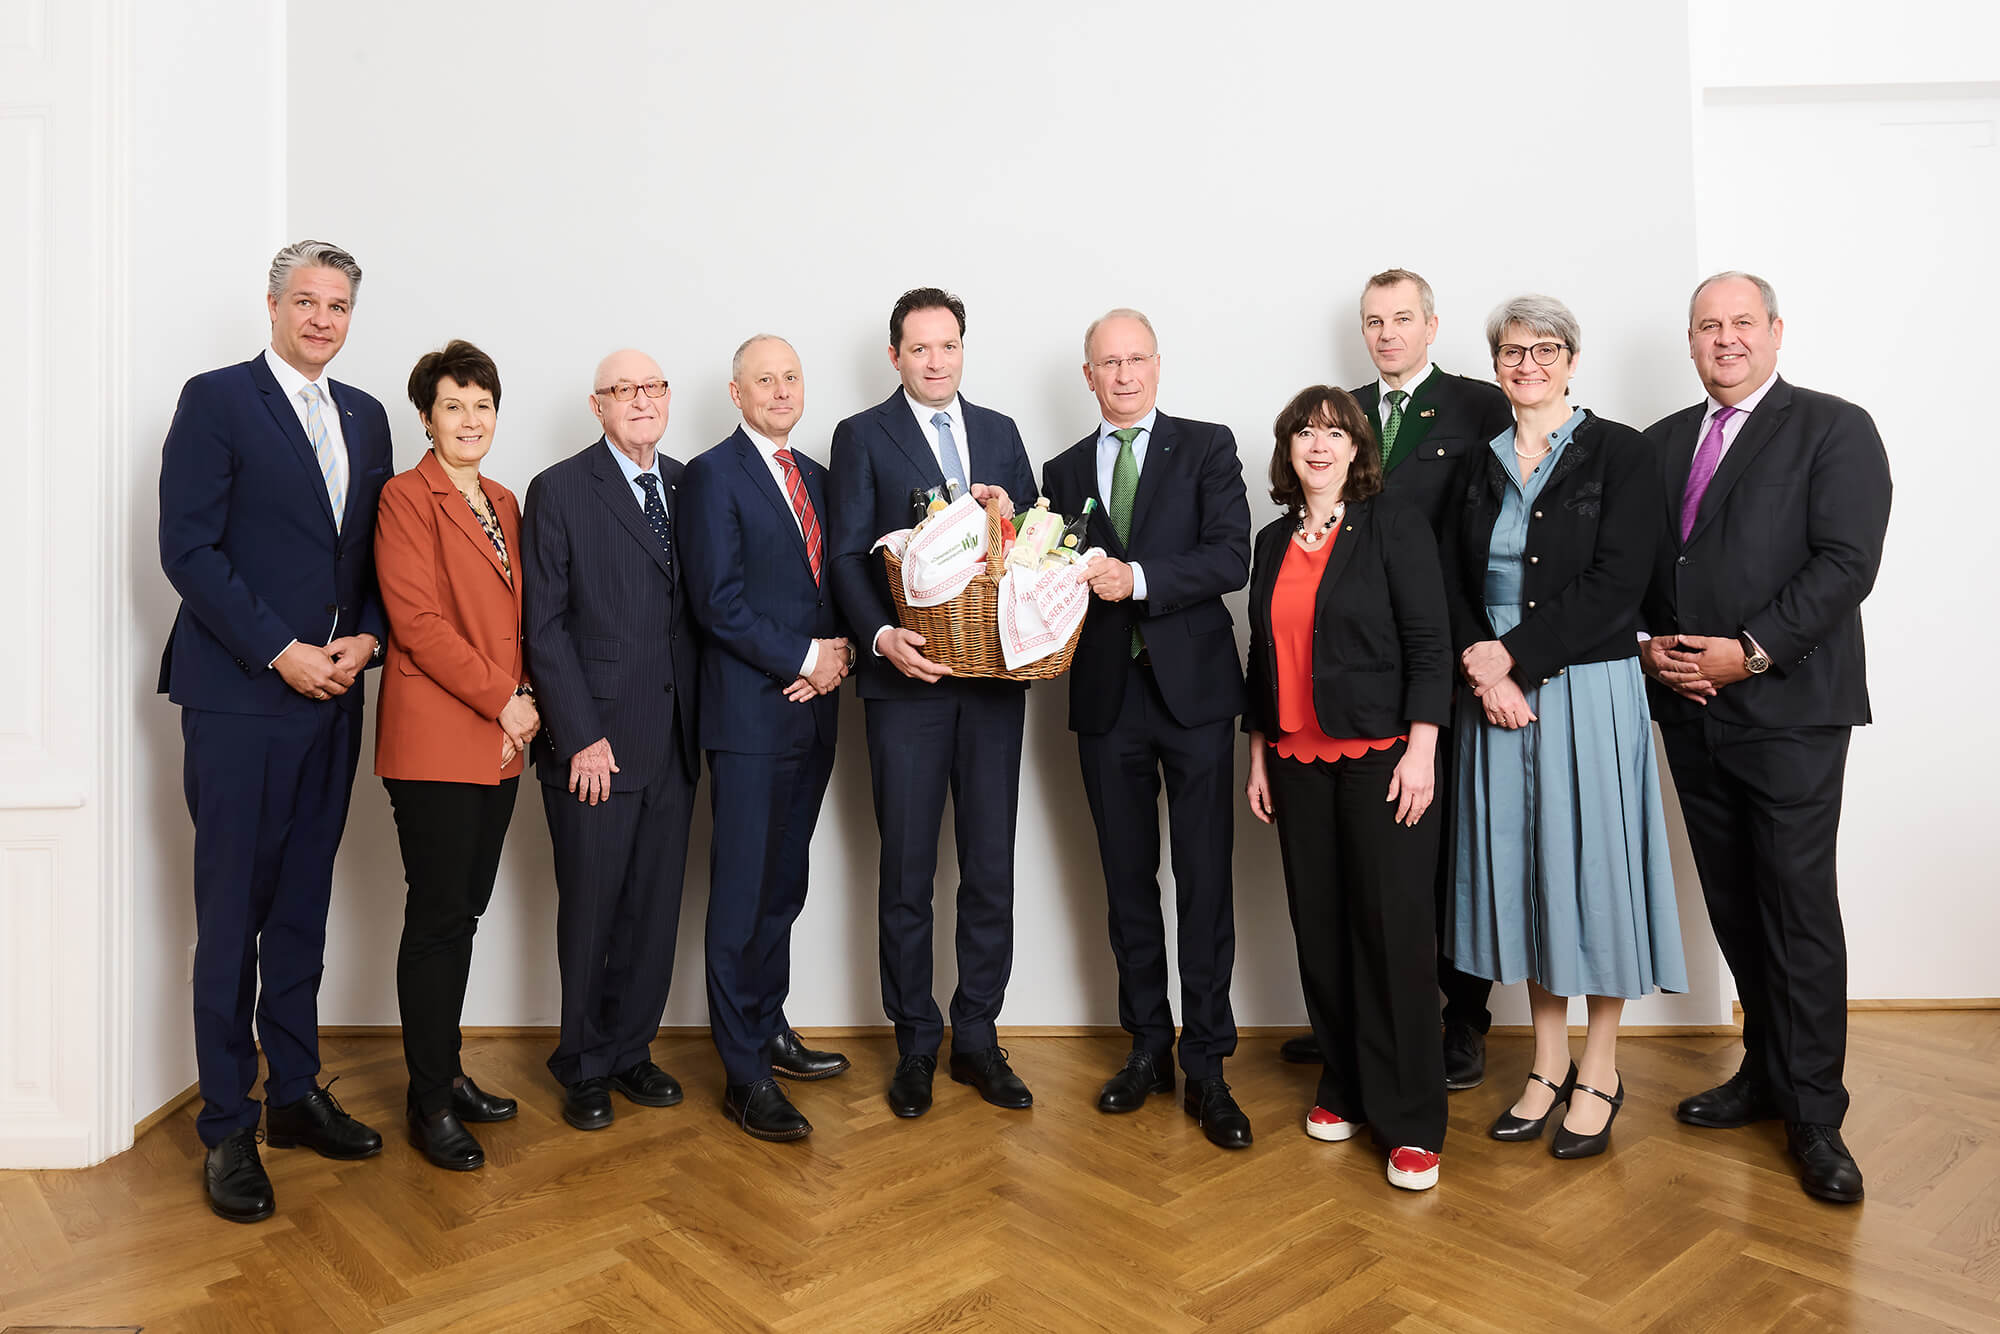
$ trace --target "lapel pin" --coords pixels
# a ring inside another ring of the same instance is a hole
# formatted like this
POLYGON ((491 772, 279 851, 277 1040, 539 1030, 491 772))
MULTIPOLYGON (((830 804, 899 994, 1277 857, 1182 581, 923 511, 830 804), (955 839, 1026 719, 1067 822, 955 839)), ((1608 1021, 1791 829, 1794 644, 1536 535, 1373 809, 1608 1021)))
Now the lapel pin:
POLYGON ((1429 408, 1421 411, 1418 414, 1420 418, 1431 418, 1435 416, 1436 408, 1429 408))

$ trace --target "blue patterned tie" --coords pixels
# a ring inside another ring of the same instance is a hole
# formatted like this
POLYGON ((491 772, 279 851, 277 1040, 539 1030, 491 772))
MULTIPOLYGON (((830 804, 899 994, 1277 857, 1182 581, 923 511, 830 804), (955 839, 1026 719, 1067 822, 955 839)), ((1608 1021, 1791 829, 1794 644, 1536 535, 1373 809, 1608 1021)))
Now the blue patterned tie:
POLYGON ((645 493, 644 514, 671 566, 672 552, 668 517, 659 490, 660 480, 654 473, 639 473, 636 479, 645 493))
POLYGON ((344 518, 346 491, 346 460, 333 445, 321 412, 321 395, 316 385, 309 383, 297 392, 306 405, 306 431, 323 476, 337 532, 341 529, 344 518))
POLYGON ((931 422, 937 429, 942 470, 947 480, 956 484, 960 495, 965 492, 967 479, 961 458, 952 431, 952 420, 948 413, 940 411, 931 417, 931 422))

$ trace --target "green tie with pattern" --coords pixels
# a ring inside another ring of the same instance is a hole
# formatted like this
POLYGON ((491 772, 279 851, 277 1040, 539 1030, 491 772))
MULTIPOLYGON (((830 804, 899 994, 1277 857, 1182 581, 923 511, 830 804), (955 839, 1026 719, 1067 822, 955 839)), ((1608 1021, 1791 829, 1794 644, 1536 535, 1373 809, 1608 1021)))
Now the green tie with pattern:
MULTIPOLYGON (((1108 508, 1112 525, 1122 547, 1129 543, 1139 471, 1133 447, 1134 441, 1140 432, 1136 427, 1114 429, 1112 435, 1119 441, 1120 449, 1114 466, 1108 508)), ((1143 650, 1143 640, 1135 623, 1131 635, 1131 654, 1135 657, 1143 650)))
POLYGON ((1403 404, 1409 397, 1408 393, 1400 389, 1389 390, 1386 396, 1389 404, 1389 412, 1383 423, 1381 438, 1382 466, 1385 472, 1394 466, 1397 459, 1395 448, 1403 418, 1403 404))

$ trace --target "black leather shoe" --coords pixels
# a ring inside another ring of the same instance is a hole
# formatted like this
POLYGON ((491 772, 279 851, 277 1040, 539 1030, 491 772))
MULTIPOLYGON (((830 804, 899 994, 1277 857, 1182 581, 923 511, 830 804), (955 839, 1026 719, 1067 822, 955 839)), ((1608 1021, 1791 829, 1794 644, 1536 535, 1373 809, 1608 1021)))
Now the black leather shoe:
POLYGON ((1479 1086, 1485 1079, 1485 1035, 1468 1025, 1450 1024, 1443 1029, 1445 1084, 1448 1091, 1461 1091, 1479 1086))
POLYGON ((1607 1095, 1595 1088, 1573 1081, 1573 1093, 1589 1093, 1610 1104, 1611 1111, 1602 1129, 1589 1134, 1578 1134, 1559 1124, 1551 1140, 1550 1153, 1552 1157, 1568 1160, 1595 1156, 1603 1153, 1608 1146, 1612 1126, 1625 1099, 1621 1076, 1618 1080, 1615 1095, 1607 1095))
POLYGON ((1279 1053, 1281 1060, 1289 1063, 1314 1065, 1323 1063, 1323 1055, 1313 1034, 1308 1033, 1287 1040, 1280 1046, 1279 1053))
POLYGON ((1744 1070, 1740 1069, 1722 1084, 1684 1099, 1676 1106, 1675 1118, 1684 1123, 1704 1128, 1734 1129, 1761 1121, 1778 1119, 1779 1113, 1772 1096, 1744 1070))
POLYGON ((1250 1148, 1252 1137, 1250 1122, 1231 1095, 1229 1085, 1219 1076, 1187 1082, 1184 1098, 1184 1111, 1198 1121, 1210 1142, 1226 1149, 1250 1148))
POLYGON ((775 1034, 765 1046, 774 1074, 789 1079, 809 1082, 832 1077, 849 1069, 850 1063, 843 1054, 806 1048, 795 1031, 787 1029, 775 1034))
POLYGON ((900 1059, 887 1092, 887 1101, 893 1113, 902 1118, 918 1117, 930 1110, 933 1101, 932 1086, 936 1063, 934 1057, 916 1054, 904 1056, 900 1059))
POLYGON ((459 1121, 467 1123, 489 1123, 509 1120, 517 1115, 518 1105, 515 1099, 492 1095, 479 1088, 468 1075, 462 1084, 454 1084, 451 1095, 451 1110, 459 1121))
POLYGON ((328 1087, 315 1089, 304 1097, 284 1107, 270 1106, 266 1109, 265 1142, 274 1148, 309 1147, 324 1157, 342 1161, 365 1159, 379 1153, 384 1145, 381 1135, 344 1112, 330 1091, 331 1080, 328 1087))
POLYGON ((1123 1113, 1142 1108, 1149 1094, 1174 1092, 1175 1076, 1170 1065, 1148 1052, 1135 1050, 1128 1057, 1125 1067, 1104 1085, 1097 1102, 1098 1111, 1109 1113, 1123 1113))
POLYGON ((566 1086, 563 1113, 563 1119, 575 1129, 593 1131, 608 1127, 613 1122, 614 1114, 609 1094, 610 1081, 605 1078, 591 1078, 566 1086))
POLYGON ((723 1105, 726 1114, 751 1136, 762 1140, 780 1142, 802 1139, 811 1133, 812 1128, 809 1122, 788 1099, 774 1078, 767 1077, 748 1085, 728 1085, 723 1105))
POLYGON ((1005 1049, 996 1046, 972 1052, 954 1050, 950 1058, 949 1073, 952 1081, 974 1087, 985 1101, 1003 1108, 1017 1110, 1031 1108, 1033 1101, 1032 1094, 1023 1081, 1010 1069, 1005 1049))
POLYGON ((647 1107, 666 1107, 676 1105, 683 1100, 683 1091, 676 1079, 649 1060, 643 1060, 631 1067, 610 1076, 610 1085, 633 1102, 647 1107))
POLYGON ((270 1218, 275 1207, 272 1185, 261 1163, 257 1148, 257 1131, 248 1128, 235 1131, 207 1150, 205 1166, 205 1187, 210 1208, 218 1216, 231 1222, 252 1223, 270 1218))
POLYGON ((1529 1119, 1517 1116, 1509 1110, 1503 1111, 1489 1127, 1489 1137, 1504 1142, 1523 1142, 1536 1140, 1540 1137, 1551 1114, 1569 1100, 1577 1077, 1577 1067, 1572 1060, 1562 1086, 1558 1086, 1532 1070, 1526 1078, 1554 1090, 1555 1096, 1548 1111, 1538 1118, 1529 1119))
POLYGON ((1863 1179, 1856 1162, 1847 1149, 1837 1128, 1829 1125, 1799 1122, 1786 1122, 1787 1149, 1800 1165, 1800 1181, 1805 1192, 1815 1198, 1836 1203, 1853 1203, 1861 1201, 1864 1195, 1863 1179))
POLYGON ((415 1108, 409 1108, 407 1116, 412 1144, 434 1165, 450 1171, 470 1171, 485 1165, 485 1156, 482 1148, 450 1107, 427 1116, 415 1108))

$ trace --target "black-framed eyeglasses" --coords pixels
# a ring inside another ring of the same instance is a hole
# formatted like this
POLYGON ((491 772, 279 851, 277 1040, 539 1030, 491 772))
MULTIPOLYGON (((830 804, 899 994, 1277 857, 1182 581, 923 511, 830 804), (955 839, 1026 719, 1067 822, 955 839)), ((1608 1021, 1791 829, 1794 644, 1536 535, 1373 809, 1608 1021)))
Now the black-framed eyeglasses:
POLYGON ((1526 356, 1531 355, 1537 365, 1548 366, 1553 364, 1562 351, 1566 350, 1567 343, 1543 340, 1528 347, 1515 344, 1502 344, 1497 351, 1497 359, 1501 365, 1508 367, 1519 367, 1526 356))
POLYGON ((649 398, 656 399, 663 397, 669 389, 669 382, 664 377, 637 383, 622 381, 612 385, 596 388, 593 392, 598 395, 610 397, 620 402, 630 402, 640 390, 649 398))
POLYGON ((1114 375, 1129 366, 1136 371, 1142 368, 1157 357, 1157 353, 1153 354, 1124 357, 1110 357, 1093 363, 1096 369, 1108 375, 1114 375))

